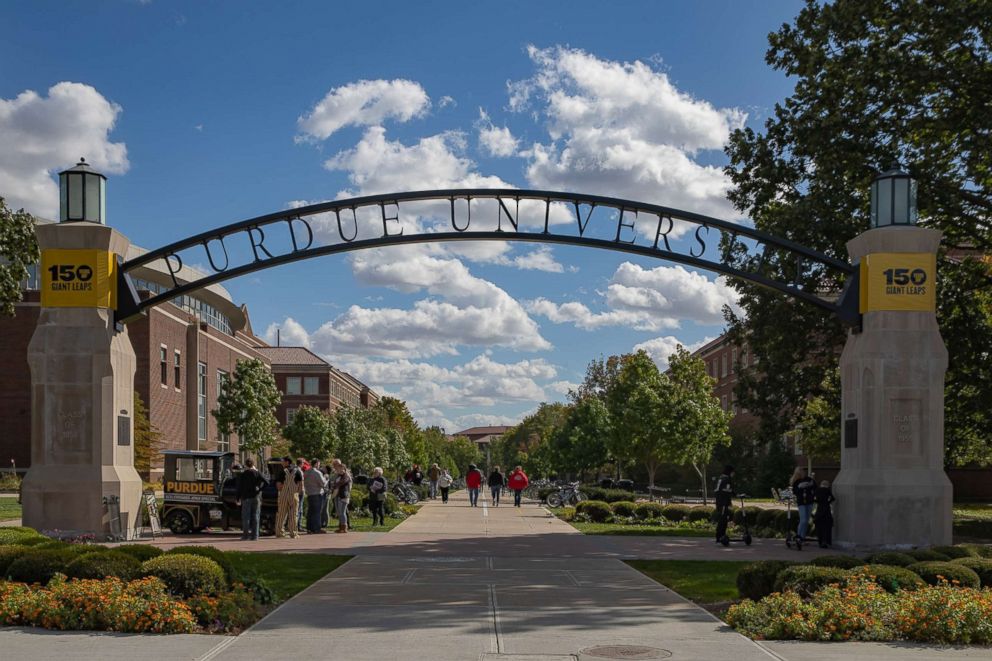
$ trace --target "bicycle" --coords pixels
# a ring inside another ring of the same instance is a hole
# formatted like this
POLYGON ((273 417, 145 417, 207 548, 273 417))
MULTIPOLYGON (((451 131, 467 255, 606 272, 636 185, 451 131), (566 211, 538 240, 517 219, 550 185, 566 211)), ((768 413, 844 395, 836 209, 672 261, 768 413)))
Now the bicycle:
POLYGON ((419 496, 415 489, 414 489, 402 482, 397 482, 393 484, 391 491, 397 498, 406 504, 412 505, 419 502, 419 496))
POLYGON ((546 502, 548 506, 555 508, 567 505, 574 505, 587 499, 586 496, 580 491, 579 482, 573 482, 566 485, 558 487, 558 491, 550 493, 547 497, 546 502))

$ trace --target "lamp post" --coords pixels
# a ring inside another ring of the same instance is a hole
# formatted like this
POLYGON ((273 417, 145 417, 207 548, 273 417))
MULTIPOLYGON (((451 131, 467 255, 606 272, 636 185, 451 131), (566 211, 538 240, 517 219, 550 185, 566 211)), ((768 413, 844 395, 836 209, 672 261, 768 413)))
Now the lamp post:
POLYGON ((916 197, 917 183, 909 174, 901 170, 898 163, 893 163, 888 170, 877 176, 871 183, 871 228, 893 226, 915 226, 918 218, 916 197))
POLYGON ((86 163, 84 158, 80 158, 80 162, 73 167, 59 173, 60 185, 60 223, 85 221, 106 225, 105 213, 106 201, 105 189, 106 185, 106 177, 93 169, 86 163))

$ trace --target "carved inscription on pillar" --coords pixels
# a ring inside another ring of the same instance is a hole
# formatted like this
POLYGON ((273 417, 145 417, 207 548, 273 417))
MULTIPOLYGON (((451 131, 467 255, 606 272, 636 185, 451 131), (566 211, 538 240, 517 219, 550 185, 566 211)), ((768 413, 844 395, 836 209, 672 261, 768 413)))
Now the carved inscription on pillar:
POLYGON ((921 403, 920 399, 892 399, 891 404, 891 416, 893 451, 897 454, 913 454, 919 451, 920 445, 921 403))

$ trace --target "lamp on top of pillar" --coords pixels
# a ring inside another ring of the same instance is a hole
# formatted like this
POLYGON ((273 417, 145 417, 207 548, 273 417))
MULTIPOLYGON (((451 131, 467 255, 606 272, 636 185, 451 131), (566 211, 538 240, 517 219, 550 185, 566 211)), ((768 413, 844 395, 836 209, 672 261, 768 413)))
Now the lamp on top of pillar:
POLYGON ((105 195, 106 177, 93 169, 86 163, 84 158, 80 158, 80 162, 73 167, 59 173, 60 193, 60 223, 84 221, 105 224, 105 195))
POLYGON ((899 167, 898 163, 893 163, 887 171, 877 176, 871 184, 871 228, 894 226, 915 226, 917 222, 916 181, 899 167))

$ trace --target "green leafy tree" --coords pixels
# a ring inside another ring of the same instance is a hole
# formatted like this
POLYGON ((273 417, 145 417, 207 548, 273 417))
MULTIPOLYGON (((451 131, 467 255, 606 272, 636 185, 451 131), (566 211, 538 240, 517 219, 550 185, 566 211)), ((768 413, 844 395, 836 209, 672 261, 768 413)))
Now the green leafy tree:
POLYGON ((289 442, 289 451, 292 456, 298 456, 310 459, 318 459, 325 463, 330 457, 335 445, 335 430, 330 418, 325 412, 318 408, 309 406, 302 406, 296 410, 292 423, 283 429, 283 435, 289 442))
POLYGON ((227 381, 218 398, 217 407, 212 413, 222 434, 239 434, 242 450, 257 454, 277 440, 279 425, 274 413, 281 400, 281 395, 267 366, 261 360, 253 359, 238 362, 233 377, 227 381))
MULTIPOLYGON (((946 441, 951 462, 992 462, 992 433, 988 424, 988 401, 992 401, 992 372, 974 367, 987 364, 987 347, 992 345, 992 311, 987 293, 992 285, 987 264, 977 258, 992 249, 992 169, 988 155, 992 150, 987 99, 992 88, 992 32, 988 1, 952 0, 937 3, 926 0, 809 0, 794 22, 770 34, 766 62, 796 79, 793 95, 776 106, 760 132, 747 128, 733 132, 726 150, 731 162, 725 170, 734 184, 728 198, 760 229, 846 260, 846 242, 869 227, 869 181, 896 160, 919 182, 919 224, 944 231, 944 248, 938 268, 941 288, 938 317, 951 359, 946 392, 946 441)), ((775 438, 794 427, 807 399, 825 396, 824 377, 836 368, 845 333, 837 321, 819 310, 742 281, 732 281, 741 295, 742 318, 727 313, 733 338, 749 345, 761 359, 760 367, 741 370, 738 390, 739 402, 762 419, 762 438, 775 438)), ((814 269, 798 275, 789 256, 769 253, 761 266, 770 277, 796 278, 805 290, 839 291, 842 283, 814 269)), ((738 250, 729 259, 735 266, 758 268, 761 257, 738 250)))
POLYGON ((492 462, 503 467, 521 465, 530 476, 551 475, 554 471, 553 450, 551 446, 551 439, 564 422, 568 414, 568 407, 562 403, 542 403, 534 413, 526 417, 516 426, 507 431, 491 449, 492 462))
POLYGON ((562 427, 554 435, 552 441, 556 469, 561 473, 581 473, 602 467, 607 461, 607 443, 613 432, 610 414, 603 400, 595 396, 589 395, 578 400, 571 407, 562 427))
POLYGON ((345 406, 335 411, 333 422, 337 440, 335 452, 340 459, 351 468, 369 472, 375 466, 389 463, 389 452, 386 420, 382 410, 345 406))
POLYGON ((4 199, 0 196, 0 314, 10 317, 14 315, 14 305, 21 300, 22 294, 21 284, 28 276, 28 267, 39 262, 40 256, 32 216, 23 210, 13 211, 6 206, 4 199))
POLYGON ((443 456, 437 460, 439 464, 449 469, 453 476, 459 476, 467 472, 468 465, 472 464, 481 465, 483 456, 477 444, 464 436, 458 436, 446 441, 446 445, 443 456))
POLYGON ((823 394, 810 398, 805 404, 797 430, 799 434, 798 440, 802 451, 807 457, 808 469, 812 472, 814 458, 840 460, 840 446, 841 442, 840 429, 841 422, 840 407, 840 386, 839 369, 828 373, 821 388, 823 394))
POLYGON ((136 390, 133 397, 134 454, 134 466, 137 471, 145 480, 149 479, 152 466, 158 463, 164 443, 161 438, 159 430, 150 423, 147 408, 136 390))

